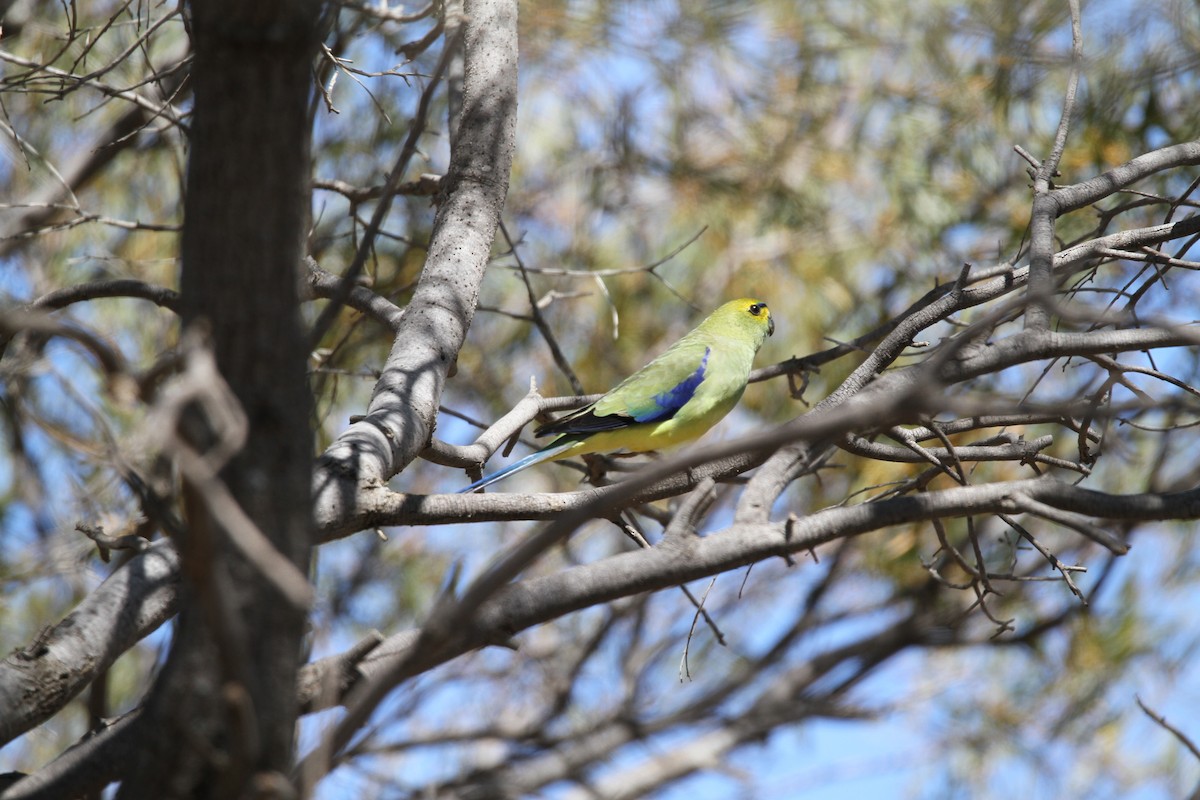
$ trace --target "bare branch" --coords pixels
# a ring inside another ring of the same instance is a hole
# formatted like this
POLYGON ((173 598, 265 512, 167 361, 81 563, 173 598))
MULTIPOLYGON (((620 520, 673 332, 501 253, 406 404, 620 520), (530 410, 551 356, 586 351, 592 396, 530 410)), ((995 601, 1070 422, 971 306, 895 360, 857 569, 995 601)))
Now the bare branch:
POLYGON ((1170 733, 1182 744, 1189 750, 1196 759, 1200 760, 1200 748, 1186 735, 1176 727, 1167 722, 1166 718, 1150 709, 1140 698, 1135 696, 1135 699, 1140 709, 1157 724, 1170 733))

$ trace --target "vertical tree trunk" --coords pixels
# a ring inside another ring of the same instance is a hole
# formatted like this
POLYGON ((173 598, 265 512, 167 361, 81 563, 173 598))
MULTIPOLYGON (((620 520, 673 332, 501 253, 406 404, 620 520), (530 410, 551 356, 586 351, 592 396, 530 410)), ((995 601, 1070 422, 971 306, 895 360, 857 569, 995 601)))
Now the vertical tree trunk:
MULTIPOLYGON (((249 517, 281 553, 306 573, 311 542, 310 490, 312 451, 309 393, 305 376, 306 338, 298 313, 298 275, 309 210, 310 132, 307 113, 320 7, 315 0, 244 2, 237 0, 194 0, 190 5, 195 59, 192 74, 194 97, 182 248, 182 315, 185 328, 202 322, 209 327, 219 369, 243 407, 249 423, 248 443, 222 472, 223 479, 249 517)), ((132 766, 119 794, 123 798, 233 798, 261 793, 282 779, 291 763, 296 711, 294 677, 300 660, 305 611, 289 603, 237 553, 199 495, 185 486, 187 529, 180 544, 185 579, 180 614, 168 662, 148 701, 142 763, 132 766)))

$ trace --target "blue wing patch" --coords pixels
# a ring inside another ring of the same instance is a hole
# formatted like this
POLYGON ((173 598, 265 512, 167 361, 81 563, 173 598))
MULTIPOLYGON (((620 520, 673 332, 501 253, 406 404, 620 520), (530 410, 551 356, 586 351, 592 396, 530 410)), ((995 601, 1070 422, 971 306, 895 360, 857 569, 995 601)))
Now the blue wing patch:
POLYGON ((705 377, 711 348, 706 347, 705 352, 696 370, 675 386, 650 398, 645 407, 630 410, 629 414, 608 414, 598 417, 591 406, 572 413, 536 429, 535 436, 540 437, 551 435, 572 435, 584 437, 591 434, 623 428, 635 423, 651 423, 669 419, 692 398, 705 377))
POLYGON ((695 371, 672 388, 653 397, 651 407, 644 411, 635 411, 632 415, 635 420, 642 423, 663 421, 673 416, 692 398, 705 376, 711 348, 706 347, 704 355, 695 371))

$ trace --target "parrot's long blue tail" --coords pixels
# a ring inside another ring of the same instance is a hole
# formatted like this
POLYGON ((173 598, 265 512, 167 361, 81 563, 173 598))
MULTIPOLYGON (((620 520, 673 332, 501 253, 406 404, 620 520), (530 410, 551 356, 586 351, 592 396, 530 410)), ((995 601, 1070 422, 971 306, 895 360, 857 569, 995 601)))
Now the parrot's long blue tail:
POLYGON ((458 491, 458 493, 468 493, 488 486, 510 475, 532 466, 554 458, 561 454, 577 442, 574 438, 569 437, 570 441, 559 443, 554 443, 525 457, 514 463, 490 475, 485 476, 479 480, 458 491))

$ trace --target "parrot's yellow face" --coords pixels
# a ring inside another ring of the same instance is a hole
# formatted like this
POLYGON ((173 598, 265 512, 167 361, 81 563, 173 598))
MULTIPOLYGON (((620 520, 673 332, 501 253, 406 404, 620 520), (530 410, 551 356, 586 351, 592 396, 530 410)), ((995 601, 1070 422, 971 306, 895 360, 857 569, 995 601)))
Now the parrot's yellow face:
POLYGON ((751 317, 760 319, 760 324, 765 323, 768 336, 773 335, 775 327, 774 321, 771 317, 770 311, 766 303, 761 301, 754 301, 747 306, 746 311, 751 317))
POLYGON ((773 335, 775 326, 766 302, 753 298, 741 298, 729 302, 719 308, 711 317, 721 319, 724 324, 747 328, 752 330, 757 329, 760 337, 759 342, 766 336, 773 335), (765 336, 760 332, 765 330, 765 336))

